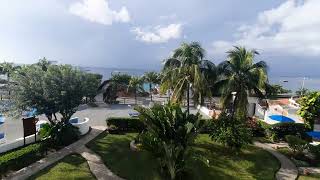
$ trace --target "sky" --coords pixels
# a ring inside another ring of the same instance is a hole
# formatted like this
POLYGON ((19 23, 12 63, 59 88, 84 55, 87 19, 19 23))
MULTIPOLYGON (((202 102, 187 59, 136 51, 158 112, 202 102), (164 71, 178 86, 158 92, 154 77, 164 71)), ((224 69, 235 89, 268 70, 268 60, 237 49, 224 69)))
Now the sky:
POLYGON ((111 68, 128 68, 157 70, 161 68, 163 59, 168 58, 173 50, 183 42, 199 41, 206 51, 206 59, 210 60, 217 64, 226 59, 226 52, 236 46, 243 46, 249 49, 256 49, 260 54, 255 60, 265 60, 269 66, 269 73, 274 76, 320 76, 320 10, 320 0, 269 0, 265 1, 249 0, 156 0, 88 0, 0 0, 0 61, 20 63, 34 63, 43 57, 63 63, 84 66, 89 66, 111 68))

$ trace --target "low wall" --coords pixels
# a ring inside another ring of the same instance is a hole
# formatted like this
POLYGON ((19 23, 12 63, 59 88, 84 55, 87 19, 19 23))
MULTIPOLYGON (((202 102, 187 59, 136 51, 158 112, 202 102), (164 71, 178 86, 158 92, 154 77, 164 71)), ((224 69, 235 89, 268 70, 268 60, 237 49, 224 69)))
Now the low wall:
POLYGON ((73 126, 78 127, 81 135, 87 134, 88 133, 90 129, 89 122, 89 118, 85 118, 81 121, 80 119, 78 123, 71 123, 73 126))
MULTIPOLYGON (((0 153, 6 152, 11 150, 13 149, 20 148, 18 147, 24 146, 24 139, 22 138, 18 138, 20 139, 16 139, 15 141, 3 144, 0 145, 0 153)), ((29 144, 33 143, 35 142, 35 138, 34 135, 33 135, 26 137, 26 145, 29 144)), ((37 137, 37 141, 40 140, 40 136, 38 134, 37 137)))

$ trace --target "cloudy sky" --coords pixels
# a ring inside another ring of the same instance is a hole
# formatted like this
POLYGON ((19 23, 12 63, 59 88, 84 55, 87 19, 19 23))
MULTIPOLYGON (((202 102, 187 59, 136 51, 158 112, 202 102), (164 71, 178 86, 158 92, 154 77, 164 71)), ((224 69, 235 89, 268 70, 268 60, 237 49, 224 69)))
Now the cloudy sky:
POLYGON ((171 51, 183 42, 199 41, 207 52, 206 58, 216 63, 220 62, 226 58, 225 52, 236 44, 257 49, 261 54, 256 60, 266 60, 270 67, 270 74, 275 75, 320 76, 320 0, 270 0, 266 1, 256 0, 226 0, 222 1, 204 0, 51 0, 0 0, 0 61, 9 61, 19 63, 32 63, 43 57, 63 63, 86 66, 149 69, 159 69, 161 65, 161 60, 169 56, 171 51))

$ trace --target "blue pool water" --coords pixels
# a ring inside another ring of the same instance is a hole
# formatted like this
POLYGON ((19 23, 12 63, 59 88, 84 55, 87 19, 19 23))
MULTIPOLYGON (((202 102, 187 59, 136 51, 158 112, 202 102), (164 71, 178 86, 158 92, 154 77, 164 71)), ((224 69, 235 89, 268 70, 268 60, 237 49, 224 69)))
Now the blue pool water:
POLYGON ((316 131, 310 131, 312 132, 307 132, 308 135, 313 138, 316 139, 320 140, 320 132, 316 131))
POLYGON ((2 125, 5 121, 5 120, 4 116, 0 114, 0 125, 2 125))
POLYGON ((280 122, 296 122, 294 120, 288 117, 281 115, 273 115, 269 116, 270 119, 280 122))

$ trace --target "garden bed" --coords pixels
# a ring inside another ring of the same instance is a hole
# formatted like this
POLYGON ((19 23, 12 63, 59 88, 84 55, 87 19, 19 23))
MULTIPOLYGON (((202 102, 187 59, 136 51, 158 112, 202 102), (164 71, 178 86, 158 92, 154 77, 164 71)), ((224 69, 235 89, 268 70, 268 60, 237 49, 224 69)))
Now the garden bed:
MULTIPOLYGON (((199 136, 192 148, 192 150, 196 155, 208 160, 209 164, 208 166, 203 162, 194 160, 191 156, 187 163, 187 167, 189 172, 188 179, 200 179, 204 180, 208 179, 275 179, 275 174, 280 167, 280 163, 269 153, 261 149, 251 146, 245 148, 237 155, 234 153, 229 151, 222 145, 212 142, 208 135, 204 134, 199 136)), ((129 149, 129 143, 136 137, 137 133, 129 133, 122 135, 109 134, 106 131, 98 136, 95 140, 91 141, 87 146, 101 156, 106 165, 116 174, 128 180, 159 180, 163 179, 158 171, 159 167, 157 165, 156 160, 147 151, 141 151, 135 152, 129 149)))

